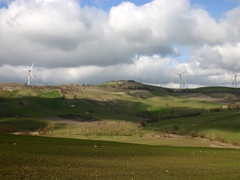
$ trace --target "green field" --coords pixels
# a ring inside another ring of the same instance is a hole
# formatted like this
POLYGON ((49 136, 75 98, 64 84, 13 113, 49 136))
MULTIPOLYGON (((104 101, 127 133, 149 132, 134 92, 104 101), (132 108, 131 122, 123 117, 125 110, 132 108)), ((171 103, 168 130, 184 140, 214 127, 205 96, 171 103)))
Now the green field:
POLYGON ((240 174, 239 170, 240 166, 240 151, 231 149, 197 148, 157 146, 141 145, 126 143, 120 143, 103 141, 64 139, 40 137, 24 136, 0 135, 0 179, 143 179, 211 179, 240 179, 240 174))
POLYGON ((131 81, 112 81, 99 86, 83 85, 64 85, 40 87, 36 86, 27 86, 15 84, 0 84, 0 179, 145 179, 239 179, 240 155, 239 147, 240 137, 240 90, 236 88, 218 87, 212 87, 178 90, 145 85, 131 81), (17 133, 22 135, 5 135, 7 128, 17 133), (37 133, 38 136, 24 136, 32 133, 37 133), (196 133, 193 138, 189 135, 192 131, 196 133), (226 147, 224 148, 211 148, 213 147, 226 147))
MULTIPOLYGON (((209 87, 194 89, 184 89, 181 93, 168 89, 144 85, 139 83, 122 81, 120 82, 113 81, 100 86, 82 85, 64 85, 45 87, 36 87, 8 84, 0 85, 0 127, 8 124, 13 126, 15 132, 28 131, 36 131, 36 129, 47 127, 50 122, 54 121, 56 124, 52 133, 56 137, 85 138, 95 138, 107 139, 118 134, 123 136, 117 140, 125 139, 129 143, 128 137, 131 136, 132 142, 145 143, 142 139, 138 140, 136 137, 143 137, 151 135, 157 136, 160 132, 166 132, 172 134, 179 134, 189 136, 190 131, 195 130, 197 135, 202 134, 206 137, 220 137, 231 144, 234 141, 240 142, 240 113, 239 109, 232 110, 228 110, 228 105, 240 101, 240 89, 223 87, 209 87), (139 120, 144 121, 144 126, 139 130, 133 129, 134 133, 124 132, 120 129, 114 132, 109 130, 117 129, 117 125, 113 125, 112 121, 119 122, 131 122, 136 124, 139 120), (92 122, 91 126, 95 126, 95 130, 84 123, 82 119, 72 118, 77 116, 85 117, 84 122, 91 120, 91 118, 97 119, 103 122, 109 121, 109 123, 105 123, 105 127, 101 127, 104 131, 95 133, 96 129, 96 123, 92 122), (203 100, 195 98, 189 98, 187 94, 198 94, 198 96, 207 96, 218 100, 213 101, 203 100), (88 127, 88 132, 83 132, 84 127, 88 127), (64 117, 63 121, 59 121, 59 117, 64 117), (215 112, 211 112, 212 109, 220 110, 215 112), (178 127, 174 131, 173 127, 178 127)), ((44 135, 52 135, 49 131, 44 135)), ((188 142, 182 144, 185 145, 191 144, 188 142)))
POLYGON ((85 112, 90 110, 93 112, 87 116, 100 118, 101 119, 137 121, 136 114, 144 111, 148 111, 154 114, 160 114, 158 118, 163 118, 173 116, 172 111, 174 111, 174 116, 178 116, 184 113, 189 113, 212 109, 222 106, 218 103, 194 100, 175 93, 164 91, 157 92, 146 90, 114 90, 105 88, 72 86, 63 88, 62 86, 56 87, 40 89, 28 87, 23 87, 20 89, 10 91, 0 90, 0 104, 1 110, 0 115, 4 117, 12 117, 16 116, 21 117, 40 117, 44 118, 47 116, 54 116, 64 114, 75 114, 86 115, 85 112), (63 89, 60 92, 59 88, 63 89))

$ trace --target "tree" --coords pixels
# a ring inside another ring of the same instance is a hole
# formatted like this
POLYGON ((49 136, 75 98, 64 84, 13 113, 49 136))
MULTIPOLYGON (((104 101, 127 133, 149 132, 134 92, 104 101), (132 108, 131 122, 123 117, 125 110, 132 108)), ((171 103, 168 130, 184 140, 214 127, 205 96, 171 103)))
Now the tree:
POLYGON ((53 135, 54 127, 56 126, 56 122, 52 121, 47 125, 47 127, 51 132, 53 135))
POLYGON ((66 124, 66 125, 68 132, 69 136, 71 134, 73 127, 73 123, 70 123, 66 124))
POLYGON ((43 130, 42 130, 44 135, 47 134, 48 130, 48 128, 46 127, 44 127, 43 130))
POLYGON ((192 137, 196 137, 197 136, 197 132, 194 130, 193 130, 189 132, 190 136, 192 137))
POLYGON ((76 100, 77 99, 77 95, 74 95, 74 99, 76 100))
POLYGON ((13 133, 14 131, 13 126, 11 125, 5 124, 7 125, 1 126, 0 127, 0 134, 4 134, 13 133))

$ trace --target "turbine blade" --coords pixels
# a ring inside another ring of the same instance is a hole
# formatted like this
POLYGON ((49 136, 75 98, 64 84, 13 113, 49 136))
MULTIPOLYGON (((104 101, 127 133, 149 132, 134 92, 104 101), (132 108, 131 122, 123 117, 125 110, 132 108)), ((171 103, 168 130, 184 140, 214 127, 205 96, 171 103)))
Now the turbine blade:
POLYGON ((187 70, 185 70, 185 71, 181 73, 181 75, 185 73, 187 70))
POLYGON ((30 71, 32 69, 35 63, 34 62, 30 68, 30 71))
POLYGON ((30 75, 33 79, 34 78, 32 73, 30 71, 30 75))

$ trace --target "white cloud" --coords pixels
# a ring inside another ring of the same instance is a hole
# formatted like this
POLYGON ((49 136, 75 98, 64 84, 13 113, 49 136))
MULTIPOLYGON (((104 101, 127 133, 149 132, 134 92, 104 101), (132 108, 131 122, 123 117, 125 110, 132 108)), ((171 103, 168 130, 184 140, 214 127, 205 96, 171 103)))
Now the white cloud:
POLYGON ((190 84, 226 84, 231 77, 227 73, 233 71, 240 72, 240 19, 240 6, 226 13, 218 22, 205 10, 191 6, 189 0, 154 0, 142 6, 138 6, 129 2, 124 2, 110 9, 109 13, 93 7, 80 7, 77 0, 16 0, 9 1, 8 8, 0 8, 0 67, 2 74, 2 81, 15 81, 24 82, 26 78, 17 68, 31 65, 32 62, 36 62, 35 70, 36 76, 35 82, 52 84, 68 82, 89 84, 94 83, 101 83, 113 79, 133 79, 139 81, 160 84, 178 84, 178 78, 171 69, 178 70, 187 69, 186 75, 190 84), (173 58, 182 55, 181 46, 186 47, 190 55, 180 63, 173 58), (12 71, 14 76, 3 74, 12 71), (196 77, 200 81, 196 83, 196 77))
POLYGON ((240 68, 240 60, 239 62, 240 56, 240 43, 235 44, 225 43, 227 44, 212 46, 206 45, 200 48, 199 48, 192 53, 191 59, 194 59, 199 62, 201 67, 204 68, 212 69, 219 68, 227 70, 239 70, 240 68))

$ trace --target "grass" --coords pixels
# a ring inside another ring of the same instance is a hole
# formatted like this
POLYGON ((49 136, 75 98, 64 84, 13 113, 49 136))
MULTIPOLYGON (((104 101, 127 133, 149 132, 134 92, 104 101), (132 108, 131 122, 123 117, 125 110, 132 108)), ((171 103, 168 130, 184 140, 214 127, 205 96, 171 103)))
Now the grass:
MULTIPOLYGON (((209 147, 209 143, 205 141, 200 141, 196 139, 192 138, 157 138, 149 136, 142 137, 136 136, 127 136, 109 137, 100 136, 102 137, 96 136, 85 137, 87 136, 83 137, 80 138, 84 139, 95 140, 100 140, 116 142, 129 143, 139 144, 146 145, 163 146, 182 147, 209 147)), ((73 138, 77 138, 76 136, 74 137, 73 135, 73 138)))
POLYGON ((0 149, 1 153, 0 164, 0 179, 141 179, 219 179, 236 179, 240 178, 240 151, 231 149, 190 148, 181 147, 152 146, 99 141, 50 138, 23 136, 0 135, 0 149))
MULTIPOLYGON (((99 87, 68 85, 58 87, 41 89, 32 87, 17 86, 7 88, 11 90, 0 90, 0 125, 11 124, 17 132, 27 130, 34 131, 40 127, 45 127, 51 122, 51 118, 55 118, 59 115, 73 114, 90 117, 95 117, 103 120, 104 127, 95 125, 99 128, 99 134, 110 131, 106 128, 119 129, 124 129, 125 125, 116 127, 112 122, 123 122, 135 124, 139 119, 136 114, 143 111, 151 112, 153 116, 168 117, 168 119, 146 124, 141 131, 136 133, 120 136, 110 135, 97 135, 91 123, 85 124, 78 123, 74 128, 75 133, 70 133, 66 124, 72 124, 71 119, 56 123, 53 135, 50 133, 46 136, 54 136, 55 138, 51 138, 44 136, 39 137, 27 136, 0 135, 0 179, 141 179, 239 179, 240 157, 240 151, 232 149, 220 149, 208 148, 208 144, 204 141, 200 141, 195 138, 176 139, 172 138, 156 138, 161 132, 174 126, 179 128, 175 133, 180 130, 187 135, 192 130, 216 137, 220 135, 229 141, 236 140, 240 142, 239 122, 240 114, 239 110, 224 111, 215 113, 209 113, 209 109, 222 107, 224 104, 196 100, 185 97, 181 94, 169 92, 164 90, 158 91, 147 91, 143 86, 133 87, 133 81, 130 85, 126 83, 110 82, 99 87), (187 114, 193 112, 201 112, 199 116, 183 117, 179 118, 183 113, 187 114), (121 85, 121 88, 131 87, 122 91, 115 88, 121 85), (76 131, 76 127, 81 124, 83 126, 76 131), (83 129, 90 129, 86 133, 83 129), (90 115, 85 113, 91 111, 90 115), (68 137, 66 138, 56 138, 57 137, 68 137)), ((199 91, 215 97, 221 97, 225 95, 224 99, 230 98, 238 101, 238 90, 231 88, 222 88, 211 87, 195 89, 195 93, 199 91)))
POLYGON ((177 125, 183 132, 184 134, 188 135, 191 130, 195 130, 198 133, 202 132, 206 135, 211 135, 212 137, 213 132, 215 135, 219 134, 224 138, 225 138, 230 142, 233 140, 238 140, 240 143, 240 120, 239 122, 240 116, 240 111, 238 110, 234 110, 230 111, 224 111, 216 113, 206 114, 198 116, 179 118, 160 121, 153 124, 154 129, 158 130, 159 131, 164 131, 167 129, 171 129, 173 125, 177 125))
MULTIPOLYGON (((97 118, 102 120, 115 121, 128 121, 136 123, 140 118, 141 112, 150 112, 152 117, 160 119, 160 121, 149 124, 143 128, 144 132, 148 133, 152 131, 156 134, 167 129, 171 129, 173 125, 177 125, 184 134, 188 135, 191 130, 196 130, 198 134, 202 131, 205 135, 220 134, 229 141, 236 140, 240 142, 238 129, 240 128, 239 121, 240 114, 237 110, 233 111, 225 111, 217 113, 209 113, 209 109, 222 107, 225 104, 196 100, 185 97, 178 93, 169 92, 164 90, 158 91, 151 91, 144 89, 133 89, 131 83, 131 89, 120 90, 116 88, 120 84, 117 82, 108 82, 105 87, 67 85, 65 86, 40 88, 32 87, 10 88, 12 91, 0 90, 0 95, 1 99, 0 104, 0 125, 9 124, 13 125, 15 131, 30 130, 35 130, 40 127, 45 127, 49 121, 48 118, 56 118, 58 115, 71 114, 97 118), (197 112, 199 116, 184 117, 178 118, 184 114, 193 114, 197 112), (85 113, 91 111, 90 115, 85 113), (64 93, 65 99, 62 98, 64 93), (114 90, 112 86, 116 86, 114 90)), ((216 97, 221 93, 232 93, 236 98, 238 90, 234 89, 210 87, 208 88, 200 88, 193 91, 200 91, 205 93, 214 95, 213 92, 217 91, 216 97)), ((64 125, 58 127, 58 131, 66 131, 64 125)), ((150 118, 141 116, 147 121, 150 118)), ((129 85, 125 83, 124 85, 129 85)))
POLYGON ((36 131, 37 128, 42 127, 46 127, 47 125, 50 121, 48 120, 43 119, 39 118, 0 118, 0 126, 7 125, 5 124, 12 125, 14 129, 14 131, 16 131, 17 132, 26 130, 35 131, 36 131))
POLYGON ((60 114, 76 114, 85 115, 85 112, 90 110, 94 113, 90 115, 102 119, 114 119, 116 118, 122 120, 135 121, 137 120, 136 113, 140 111, 150 111, 153 113, 161 113, 162 116, 168 116, 171 112, 171 108, 174 108, 175 114, 180 114, 184 111, 197 111, 202 108, 209 109, 213 107, 215 108, 221 106, 217 103, 214 103, 192 100, 174 93, 162 92, 152 92, 144 90, 131 90, 121 94, 115 92, 102 89, 97 89, 85 87, 85 88, 78 91, 66 95, 66 99, 62 101, 62 95, 58 89, 45 88, 47 89, 24 88, 12 91, 9 95, 6 90, 0 90, 1 97, 6 97, 1 99, 0 106, 5 107, 4 111, 0 112, 0 115, 4 116, 8 116, 11 114, 21 114, 24 116, 32 116, 36 117, 53 116, 60 114), (71 104, 76 107, 71 108, 71 104), (166 107, 167 103, 169 107, 166 107))

